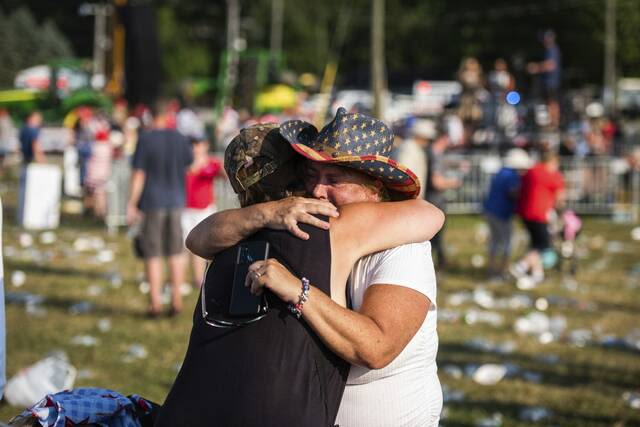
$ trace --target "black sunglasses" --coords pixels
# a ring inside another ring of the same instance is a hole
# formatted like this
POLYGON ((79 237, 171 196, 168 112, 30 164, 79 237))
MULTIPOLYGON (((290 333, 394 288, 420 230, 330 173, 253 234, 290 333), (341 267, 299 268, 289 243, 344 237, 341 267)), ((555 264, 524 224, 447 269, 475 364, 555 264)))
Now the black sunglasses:
POLYGON ((213 262, 210 262, 207 266, 202 284, 201 285, 201 307, 202 317, 205 323, 213 327, 222 328, 226 328, 239 327, 247 325, 257 321, 265 317, 268 309, 268 303, 265 297, 264 301, 264 314, 259 315, 246 318, 231 317, 229 314, 224 312, 223 305, 211 297, 211 302, 219 309, 215 313, 208 311, 205 290, 209 273, 212 269, 213 262))

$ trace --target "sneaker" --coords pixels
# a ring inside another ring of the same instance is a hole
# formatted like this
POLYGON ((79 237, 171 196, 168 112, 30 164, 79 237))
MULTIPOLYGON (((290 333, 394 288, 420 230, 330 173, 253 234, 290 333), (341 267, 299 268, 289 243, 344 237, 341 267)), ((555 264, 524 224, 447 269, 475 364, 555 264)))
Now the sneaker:
POLYGON ((537 285, 543 282, 545 277, 543 273, 541 273, 535 274, 535 273, 531 275, 531 277, 534 283, 537 285))
POLYGON ((495 273, 490 275, 489 276, 487 279, 489 283, 497 284, 501 284, 505 282, 505 276, 499 273, 495 273))
POLYGON ((525 266, 521 263, 517 263, 512 265, 509 267, 509 272, 513 277, 517 279, 522 277, 526 275, 527 271, 525 266))

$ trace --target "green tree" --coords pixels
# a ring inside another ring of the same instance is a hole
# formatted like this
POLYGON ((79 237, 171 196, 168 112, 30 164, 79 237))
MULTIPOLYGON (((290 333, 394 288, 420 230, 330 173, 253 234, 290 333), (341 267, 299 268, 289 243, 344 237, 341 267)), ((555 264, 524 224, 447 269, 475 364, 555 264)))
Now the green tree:
POLYGON ((210 75, 213 54, 205 43, 192 37, 189 23, 178 19, 173 8, 165 6, 159 8, 157 12, 159 38, 161 47, 163 73, 164 81, 170 84, 178 83, 186 78, 193 77, 205 77, 210 75))
POLYGON ((41 27, 27 8, 21 7, 6 15, 0 13, 0 40, 2 40, 2 49, 0 49, 0 86, 6 87, 12 85, 16 74, 22 69, 41 64, 45 64, 52 60, 71 57, 73 52, 68 41, 52 21, 46 20, 41 27))
POLYGON ((46 63, 52 59, 61 58, 68 58, 74 55, 70 44, 66 38, 62 34, 54 22, 48 19, 41 25, 39 33, 40 37, 40 44, 36 56, 36 60, 41 63, 46 63))
POLYGON ((640 40, 640 6, 637 0, 618 0, 617 20, 618 30, 618 37, 617 54, 620 71, 620 76, 640 77, 640 45, 637 40, 640 40))

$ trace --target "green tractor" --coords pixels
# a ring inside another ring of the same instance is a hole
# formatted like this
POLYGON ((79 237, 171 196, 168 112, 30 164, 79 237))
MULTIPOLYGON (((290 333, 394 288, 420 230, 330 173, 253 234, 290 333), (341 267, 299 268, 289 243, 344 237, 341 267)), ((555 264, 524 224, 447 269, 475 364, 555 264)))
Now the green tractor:
POLYGON ((48 122, 61 122, 65 115, 77 107, 84 105, 92 106, 109 111, 112 105, 111 100, 101 92, 93 89, 91 85, 91 75, 79 60, 58 60, 46 65, 39 65, 21 71, 16 75, 13 89, 0 90, 0 108, 6 108, 17 116, 23 116, 34 110, 41 110, 48 122))

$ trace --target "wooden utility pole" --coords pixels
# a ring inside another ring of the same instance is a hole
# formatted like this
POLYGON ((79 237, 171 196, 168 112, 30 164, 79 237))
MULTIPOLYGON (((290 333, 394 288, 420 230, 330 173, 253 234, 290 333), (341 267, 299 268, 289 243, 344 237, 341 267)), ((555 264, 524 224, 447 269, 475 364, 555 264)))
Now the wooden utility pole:
POLYGON ((282 0, 272 0, 271 21, 270 51, 271 57, 275 58, 279 56, 282 50, 283 17, 284 4, 282 0))
POLYGON ((226 71, 227 80, 225 86, 225 93, 223 102, 223 106, 232 105, 233 92, 237 79, 237 74, 239 58, 239 54, 238 43, 240 31, 240 6, 238 0, 227 0, 227 45, 226 49, 227 59, 227 73, 226 71))
POLYGON ((371 80, 374 102, 373 115, 378 118, 382 118, 384 112, 383 99, 383 94, 386 85, 385 66, 385 56, 384 47, 385 43, 384 22, 385 0, 373 0, 373 8, 371 18, 371 80))
POLYGON ((610 114, 615 110, 617 86, 616 77, 616 0, 606 0, 605 31, 605 41, 603 99, 606 112, 610 114))

